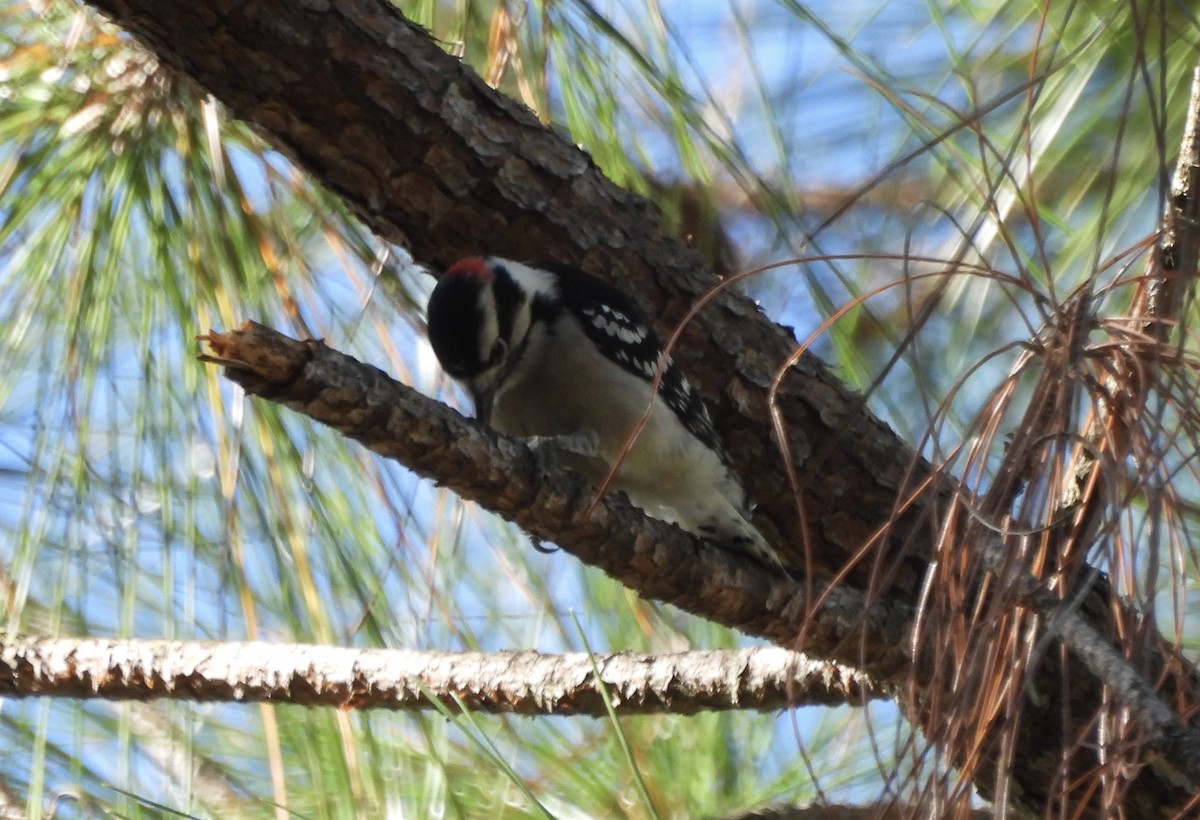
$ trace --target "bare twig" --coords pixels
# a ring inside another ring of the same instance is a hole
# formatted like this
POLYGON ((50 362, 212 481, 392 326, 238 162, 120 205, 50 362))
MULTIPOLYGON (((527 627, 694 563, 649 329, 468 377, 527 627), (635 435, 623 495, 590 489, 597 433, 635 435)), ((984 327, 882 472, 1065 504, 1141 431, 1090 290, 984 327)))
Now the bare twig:
POLYGON ((1105 683, 1134 715, 1151 738, 1164 752, 1163 763, 1176 770, 1194 786, 1200 787, 1200 731, 1190 727, 1166 704, 1161 696, 1145 678, 1081 612, 1083 600, 1093 592, 1095 583, 1102 576, 1095 570, 1090 570, 1073 600, 1064 604, 1061 598, 1043 587, 1032 575, 1019 571, 1001 544, 996 543, 987 548, 986 565, 1004 580, 1005 586, 1046 617, 1043 641, 1057 637, 1097 678, 1105 683))

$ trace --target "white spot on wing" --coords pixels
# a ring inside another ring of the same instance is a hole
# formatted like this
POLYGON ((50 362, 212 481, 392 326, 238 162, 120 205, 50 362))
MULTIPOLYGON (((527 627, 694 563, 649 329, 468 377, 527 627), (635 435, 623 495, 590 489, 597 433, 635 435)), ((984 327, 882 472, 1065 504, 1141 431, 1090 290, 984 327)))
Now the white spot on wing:
POLYGON ((599 312, 590 308, 583 311, 584 315, 589 317, 594 327, 624 344, 631 345, 642 342, 648 337, 648 329, 632 323, 624 316, 605 306, 600 306, 599 312), (609 319, 599 313, 606 313, 614 318, 609 319))

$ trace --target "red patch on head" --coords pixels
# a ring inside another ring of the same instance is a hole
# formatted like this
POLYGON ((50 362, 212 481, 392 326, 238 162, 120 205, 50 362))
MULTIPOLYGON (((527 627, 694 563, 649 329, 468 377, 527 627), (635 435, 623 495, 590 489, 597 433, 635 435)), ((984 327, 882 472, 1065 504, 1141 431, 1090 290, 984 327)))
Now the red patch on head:
POLYGON ((482 284, 488 282, 492 279, 492 270, 483 257, 468 257, 458 261, 449 267, 445 273, 449 276, 453 276, 479 280, 482 284))

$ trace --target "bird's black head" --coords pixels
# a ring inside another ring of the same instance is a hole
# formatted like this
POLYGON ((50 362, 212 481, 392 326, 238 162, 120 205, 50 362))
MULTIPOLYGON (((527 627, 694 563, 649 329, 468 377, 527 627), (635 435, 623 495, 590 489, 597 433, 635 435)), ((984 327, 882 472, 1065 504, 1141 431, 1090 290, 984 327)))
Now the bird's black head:
POLYGON ((503 357, 507 342, 500 339, 493 291, 494 275, 492 267, 483 258, 473 257, 460 261, 449 268, 439 281, 430 298, 427 311, 428 335, 432 347, 444 370, 452 377, 459 380, 470 380, 498 364, 503 357))

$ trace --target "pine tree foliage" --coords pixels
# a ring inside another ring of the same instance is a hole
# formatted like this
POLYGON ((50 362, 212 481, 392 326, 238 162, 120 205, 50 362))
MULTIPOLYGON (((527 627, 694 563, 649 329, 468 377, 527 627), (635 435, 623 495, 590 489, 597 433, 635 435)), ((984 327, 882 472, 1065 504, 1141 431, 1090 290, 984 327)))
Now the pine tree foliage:
MULTIPOLYGON (((1136 618, 1117 616, 1112 637, 1136 665, 1161 640, 1184 660, 1149 677, 1185 713, 1196 582, 1197 430, 1191 302, 1183 302, 1160 337, 1145 325, 1144 268, 1165 208, 1192 67, 1200 57, 1200 23, 1187 3, 802 5, 796 2, 599 6, 572 3, 402 3, 402 11, 495 86, 580 143, 610 178, 656 201, 668 225, 722 274, 793 260, 741 284, 772 318, 796 328, 799 341, 832 316, 812 345, 885 421, 961 488, 955 520, 1022 541, 1043 590, 1071 600, 1086 560, 1103 571, 1136 618), (1106 426, 1113 389, 1147 398, 1134 417, 1106 426), (1056 359, 1057 331, 1079 316, 1081 356, 1056 359), (1060 517, 1083 510, 1085 539, 1063 540, 1060 517), (1066 495, 1095 455, 1107 477, 1066 495), (1154 346, 1153 373, 1130 354, 1154 346)), ((415 649, 666 652, 751 646, 749 639, 636 594, 563 554, 541 554, 514 528, 296 414, 248 397, 196 358, 198 336, 252 318, 299 338, 318 338, 458 407, 420 335, 421 307, 431 281, 400 248, 376 237, 322 181, 89 8, 63 0, 28 0, 0 11, 0 375, 0 619, 6 635, 288 642, 415 649)), ((0 815, 194 815, 719 816, 767 804, 952 805, 1019 805, 1002 774, 972 768, 993 752, 962 736, 1000 721, 1040 660, 1070 670, 1075 661, 1036 631, 1061 608, 974 595, 980 570, 945 561, 932 576, 922 623, 950 689, 943 737, 918 733, 893 704, 721 713, 533 719, 443 710, 406 714, 259 705, 21 699, 1 702, 0 779, 0 815), (1002 657, 1008 671, 953 663, 1002 657)), ((1064 743, 1071 751, 1108 739, 1108 764, 1079 776, 1058 758, 1046 765, 1047 811, 1123 805, 1128 765, 1144 761, 1144 737, 1123 702, 1108 696, 1093 734, 1064 743)))

